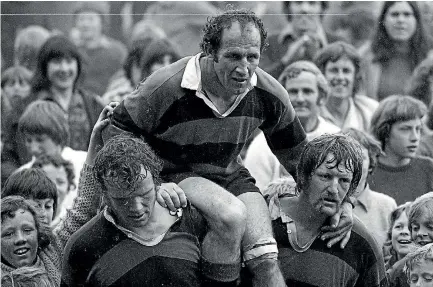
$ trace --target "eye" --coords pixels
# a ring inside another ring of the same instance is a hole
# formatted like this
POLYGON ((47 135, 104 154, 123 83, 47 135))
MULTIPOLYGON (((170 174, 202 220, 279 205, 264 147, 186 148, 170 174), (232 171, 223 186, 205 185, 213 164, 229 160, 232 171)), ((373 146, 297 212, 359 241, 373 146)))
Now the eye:
POLYGON ((352 181, 348 178, 342 178, 340 179, 341 181, 342 182, 346 184, 351 182, 352 181))
POLYGON ((392 12, 391 15, 392 17, 397 18, 399 16, 399 12, 392 12))
POLYGON ((418 232, 417 231, 419 230, 419 226, 417 225, 412 225, 411 227, 412 231, 418 232))
POLYGON ((13 234, 13 232, 4 232, 6 233, 2 233, 1 237, 2 235, 2 238, 8 238, 12 236, 13 234))
POLYGON ((330 174, 320 174, 319 177, 323 179, 328 180, 332 177, 331 176, 330 174))
POLYGON ((413 15, 411 12, 405 12, 402 14, 406 17, 409 17, 413 15))
POLYGON ((35 230, 33 228, 27 227, 29 228, 25 228, 24 231, 26 234, 29 234, 33 232, 35 230))

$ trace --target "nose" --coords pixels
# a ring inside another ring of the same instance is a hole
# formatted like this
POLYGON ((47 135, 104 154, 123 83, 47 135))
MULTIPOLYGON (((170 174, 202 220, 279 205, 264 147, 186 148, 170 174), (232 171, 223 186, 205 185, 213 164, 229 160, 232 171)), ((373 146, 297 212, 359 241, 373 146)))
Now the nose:
POLYGON ((16 233, 15 241, 15 245, 22 245, 26 243, 27 242, 26 238, 21 230, 18 230, 16 233))
POLYGON ((297 93, 293 93, 293 100, 297 102, 303 102, 305 99, 304 95, 302 91, 298 91, 297 93))
POLYGON ((308 13, 310 10, 310 5, 309 1, 302 1, 300 5, 300 9, 302 13, 308 13))
POLYGON ((139 197, 133 197, 135 198, 131 198, 128 202, 128 207, 129 211, 134 212, 140 211, 142 206, 142 199, 139 197))
POLYGON ((420 135, 421 137, 420 131, 421 130, 419 130, 415 128, 411 130, 410 139, 412 142, 416 142, 420 140, 420 135))
POLYGON ((338 178, 334 178, 334 180, 333 178, 330 184, 329 191, 330 192, 334 194, 337 194, 338 192, 339 179, 338 178))
POLYGON ((239 62, 236 68, 236 71, 239 75, 243 77, 247 75, 248 75, 248 62, 246 58, 247 57, 243 57, 239 62))
POLYGON ((33 141, 32 141, 27 144, 28 145, 28 149, 30 150, 31 155, 36 155, 40 154, 41 150, 40 146, 37 142, 33 141))
POLYGON ((410 235, 410 233, 407 225, 406 227, 405 227, 401 230, 399 234, 401 235, 408 236, 410 235))
POLYGON ((62 70, 64 70, 68 68, 68 64, 66 60, 64 58, 60 63, 59 65, 62 70))

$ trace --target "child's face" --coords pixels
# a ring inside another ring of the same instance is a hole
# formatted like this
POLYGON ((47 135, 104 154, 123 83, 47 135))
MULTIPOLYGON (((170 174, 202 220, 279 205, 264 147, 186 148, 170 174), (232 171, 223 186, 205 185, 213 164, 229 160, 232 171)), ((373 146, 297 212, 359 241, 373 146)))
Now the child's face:
POLYGON ((56 167, 52 164, 48 164, 43 166, 42 165, 42 170, 46 173, 47 177, 53 182, 54 182, 57 188, 58 202, 58 207, 63 201, 63 200, 69 191, 69 184, 66 171, 64 167, 65 166, 56 167))
POLYGON ((398 122, 392 125, 389 137, 386 142, 385 147, 385 152, 394 156, 398 158, 398 159, 413 158, 416 154, 419 145, 421 129, 422 124, 421 119, 415 119, 411 120, 398 122))
POLYGON ((410 287, 433 287, 433 261, 431 260, 426 260, 424 259, 414 266, 410 272, 409 283, 410 281, 410 287))
POLYGON ((405 211, 403 211, 400 216, 394 223, 392 227, 391 236, 392 247, 401 258, 408 254, 411 250, 410 246, 411 242, 410 233, 408 227, 408 218, 405 211))
POLYGON ((413 241, 417 244, 422 246, 433 242, 433 215, 431 211, 424 207, 420 217, 415 219, 411 225, 411 236, 413 241))
POLYGON ((23 99, 27 97, 29 95, 30 91, 30 85, 27 81, 17 77, 18 78, 11 79, 7 81, 6 82, 3 88, 4 95, 9 97, 9 99, 10 99, 14 97, 18 97, 23 99))
POLYGON ((51 198, 48 198, 44 199, 31 199, 31 201, 38 212, 43 217, 42 221, 48 225, 50 225, 53 219, 54 213, 54 200, 51 198))
POLYGON ((38 157, 42 155, 46 155, 57 156, 61 155, 62 150, 61 146, 53 141, 51 137, 46 134, 29 134, 25 133, 24 138, 25 136, 25 144, 28 151, 32 156, 38 157))

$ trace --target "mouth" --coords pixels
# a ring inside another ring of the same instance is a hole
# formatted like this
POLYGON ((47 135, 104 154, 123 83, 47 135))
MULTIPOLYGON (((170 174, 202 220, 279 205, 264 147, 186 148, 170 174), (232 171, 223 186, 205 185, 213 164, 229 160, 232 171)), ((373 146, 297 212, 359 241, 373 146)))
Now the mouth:
POLYGON ((418 147, 417 145, 412 145, 414 146, 408 146, 407 149, 411 152, 416 152, 418 147))
POLYGON ((128 215, 128 219, 129 218, 134 221, 139 221, 144 218, 144 217, 146 213, 145 212, 143 213, 128 215))
POLYGON ((403 240, 397 240, 398 243, 402 245, 412 244, 411 243, 411 241, 410 240, 406 240, 402 239, 403 240))
POLYGON ((13 252, 15 255, 22 256, 26 255, 30 250, 30 248, 21 248, 17 249, 13 252))
POLYGON ((425 246, 427 244, 432 243, 432 241, 417 241, 416 243, 421 246, 425 246))
POLYGON ((338 201, 332 198, 323 198, 322 201, 329 204, 337 204, 338 202, 338 201))
POLYGON ((246 84, 248 80, 247 78, 231 78, 237 83, 242 84, 246 84))

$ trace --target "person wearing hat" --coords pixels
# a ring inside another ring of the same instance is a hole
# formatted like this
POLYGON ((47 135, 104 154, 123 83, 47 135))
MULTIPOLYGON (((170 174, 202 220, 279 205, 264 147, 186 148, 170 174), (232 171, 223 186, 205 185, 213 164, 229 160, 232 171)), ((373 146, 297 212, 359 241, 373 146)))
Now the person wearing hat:
POLYGON ((122 43, 103 34, 103 27, 107 25, 106 16, 109 11, 109 5, 106 1, 96 2, 83 2, 77 6, 75 13, 75 27, 78 32, 77 43, 78 47, 84 58, 83 69, 84 76, 83 81, 83 88, 84 88, 96 94, 101 95, 105 92, 109 79, 116 71, 120 69, 127 55, 127 49, 122 43))

